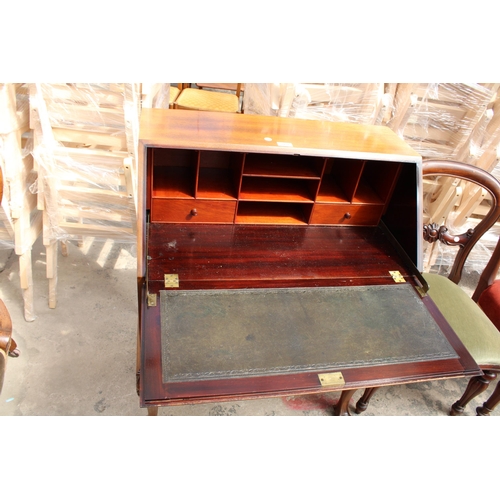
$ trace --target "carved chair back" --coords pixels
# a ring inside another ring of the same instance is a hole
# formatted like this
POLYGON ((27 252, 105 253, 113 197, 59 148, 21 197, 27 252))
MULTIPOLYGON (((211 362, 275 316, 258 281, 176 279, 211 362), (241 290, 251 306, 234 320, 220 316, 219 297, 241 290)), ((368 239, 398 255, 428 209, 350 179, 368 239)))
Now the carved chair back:
MULTIPOLYGON (((459 162, 446 160, 427 160, 423 162, 422 176, 450 176, 471 182, 487 190, 491 196, 491 205, 489 210, 475 228, 468 229, 465 233, 458 235, 450 235, 446 226, 439 227, 433 223, 424 225, 424 240, 430 242, 440 241, 445 244, 460 247, 455 258, 452 268, 449 274, 449 279, 458 284, 462 276, 463 269, 468 256, 475 245, 486 232, 496 223, 500 216, 500 182, 488 172, 477 167, 459 162)), ((494 281, 500 266, 500 240, 481 275, 479 281, 472 298, 476 303, 482 292, 494 281)))

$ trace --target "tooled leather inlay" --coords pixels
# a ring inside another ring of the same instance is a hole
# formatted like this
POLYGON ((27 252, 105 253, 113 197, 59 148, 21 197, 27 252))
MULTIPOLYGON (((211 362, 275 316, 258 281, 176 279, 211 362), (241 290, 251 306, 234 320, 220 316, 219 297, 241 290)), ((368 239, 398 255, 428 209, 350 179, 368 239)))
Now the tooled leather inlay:
POLYGON ((224 290, 160 291, 161 313, 163 378, 165 382, 240 377, 347 368, 359 366, 372 366, 458 357, 425 307, 420 297, 409 283, 393 285, 304 288, 224 290))

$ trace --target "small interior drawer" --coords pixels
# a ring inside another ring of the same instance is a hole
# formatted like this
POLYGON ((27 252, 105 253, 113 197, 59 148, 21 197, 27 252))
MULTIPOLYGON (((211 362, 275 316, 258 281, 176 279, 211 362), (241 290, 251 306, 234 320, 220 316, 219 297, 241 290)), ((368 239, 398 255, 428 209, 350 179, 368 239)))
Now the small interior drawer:
POLYGON ((203 223, 207 222, 230 223, 234 221, 236 202, 230 201, 225 202, 221 201, 214 202, 205 200, 182 200, 152 199, 152 205, 151 222, 184 222, 203 223))
POLYGON ((370 226, 377 225, 382 214, 383 209, 383 205, 365 205, 343 204, 321 204, 319 203, 315 205, 312 216, 311 224, 326 224, 365 225, 370 226))

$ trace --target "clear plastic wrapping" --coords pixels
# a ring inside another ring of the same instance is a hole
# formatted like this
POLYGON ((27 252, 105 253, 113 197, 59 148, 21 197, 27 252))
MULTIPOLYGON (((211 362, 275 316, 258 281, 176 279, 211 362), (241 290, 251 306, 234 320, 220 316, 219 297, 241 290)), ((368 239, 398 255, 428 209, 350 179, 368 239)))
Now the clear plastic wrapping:
MULTIPOLYGON (((71 131, 78 137, 77 132, 84 134, 102 134, 121 138, 125 136, 125 124, 124 90, 113 85, 95 84, 36 84, 37 91, 44 100, 47 120, 53 129, 71 131)), ((83 141, 73 141, 78 142, 86 143, 83 141)))
POLYGON ((35 149, 35 157, 39 164, 50 165, 50 172, 45 171, 39 182, 36 190, 43 193, 45 218, 44 229, 44 241, 74 239, 84 236, 122 241, 133 241, 135 230, 135 209, 133 198, 132 179, 127 180, 124 164, 128 157, 128 152, 111 152, 99 150, 72 148, 57 146, 48 151, 42 148, 35 149))
POLYGON ((489 86, 478 84, 446 83, 426 83, 424 84, 397 84, 394 99, 394 109, 391 118, 388 122, 388 126, 398 133, 410 145, 425 158, 432 158, 449 159, 462 161, 469 156, 470 145, 469 140, 474 129, 480 122, 486 112, 489 103, 495 95, 495 90, 489 86))
POLYGON ((141 90, 139 84, 30 84, 32 122, 35 144, 33 153, 39 173, 37 188, 38 204, 44 211, 44 242, 73 239, 88 235, 98 238, 129 242, 135 240, 136 202, 137 196, 137 154, 141 100, 141 90))
POLYGON ((33 302, 33 289, 31 247, 42 232, 42 213, 37 210, 37 198, 32 189, 37 181, 37 174, 33 168, 32 147, 33 143, 29 126, 29 94, 26 84, 11 84, 0 84, 0 164, 2 169, 3 185, 3 195, 0 211, 0 247, 13 249, 19 258, 19 270, 20 284, 24 301, 24 316, 27 321, 33 321, 35 317, 33 302))
POLYGON ((286 90, 283 86, 288 84, 270 83, 246 83, 243 98, 243 107, 245 114, 271 116, 278 116, 282 93, 286 90))
POLYGON ((0 135, 8 134, 17 130, 25 130, 29 125, 29 95, 27 85, 13 83, 11 84, 0 84, 0 135))
POLYGON ((491 172, 495 169, 499 162, 500 154, 500 103, 499 88, 500 84, 496 84, 492 87, 496 91, 496 95, 488 105, 487 109, 478 124, 472 132, 468 144, 468 149, 466 150, 462 161, 475 165, 487 171, 491 172))
POLYGON ((306 119, 369 124, 379 124, 385 122, 385 116, 392 108, 392 97, 387 91, 384 83, 282 83, 280 84, 245 84, 244 107, 245 113, 306 119))
MULTIPOLYGON (((393 116, 388 124, 425 158, 446 159, 465 162, 495 173, 495 167, 498 163, 500 138, 500 104, 497 98, 498 84, 398 84, 395 95, 395 106, 393 116)), ((477 225, 489 207, 490 197, 487 191, 464 181, 444 177, 433 180, 424 179, 424 222, 430 221, 447 227, 452 234, 460 234, 477 225)), ((480 273, 489 259, 496 244, 500 230, 496 225, 480 240, 466 261, 465 271, 469 273, 480 273)), ((424 262, 428 268, 446 275, 454 259, 458 248, 437 243, 431 246, 424 244, 424 262)))
POLYGON ((36 229, 41 227, 39 217, 36 208, 36 196, 32 194, 31 187, 36 180, 36 174, 33 170, 32 147, 32 141, 29 129, 29 96, 27 86, 22 84, 0 84, 0 165, 2 169, 3 181, 3 195, 0 213, 0 246, 15 249, 18 256, 28 251, 39 233, 36 229))
POLYGON ((170 105, 171 87, 171 83, 141 83, 142 101, 142 108, 153 108, 168 109, 170 105))

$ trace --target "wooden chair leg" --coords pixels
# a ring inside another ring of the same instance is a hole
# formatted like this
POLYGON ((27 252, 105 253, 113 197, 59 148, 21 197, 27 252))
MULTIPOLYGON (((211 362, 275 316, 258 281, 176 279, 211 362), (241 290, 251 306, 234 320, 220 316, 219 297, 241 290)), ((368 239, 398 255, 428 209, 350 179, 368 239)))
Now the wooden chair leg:
POLYGON ((24 304, 24 319, 29 322, 36 320, 36 316, 34 312, 34 289, 32 271, 32 257, 31 250, 30 250, 19 256, 20 276, 21 287, 24 304))
POLYGON ((47 264, 46 275, 48 279, 49 287, 49 308, 56 309, 57 297, 57 262, 58 240, 49 243, 46 247, 46 256, 47 264))
POLYGON ((371 388, 366 388, 363 394, 356 404, 356 408, 355 411, 358 415, 359 414, 363 412, 366 411, 367 408, 369 404, 370 400, 373 395, 379 388, 378 387, 375 387, 371 388))
MULTIPOLYGON (((66 241, 61 241, 61 253, 64 257, 68 257, 69 253, 68 247, 66 241)), ((78 246, 82 247, 80 246, 82 246, 81 236, 78 241, 78 246)))
POLYGON ((484 375, 471 378, 465 391, 461 398, 453 404, 450 410, 450 415, 454 416, 461 415, 464 411, 467 404, 474 398, 485 391, 488 387, 491 381, 496 378, 496 373, 485 371, 484 375))
POLYGON ((479 416, 488 416, 495 408, 500 402, 500 382, 497 384, 495 389, 486 402, 480 407, 476 408, 476 414, 479 416))
POLYGON ((350 416, 348 407, 351 397, 353 396, 357 389, 342 391, 340 398, 336 405, 334 405, 333 412, 334 416, 350 416))
POLYGON ((17 343, 11 337, 10 342, 10 344, 8 352, 8 355, 11 357, 19 357, 20 353, 20 351, 17 346, 17 343))

